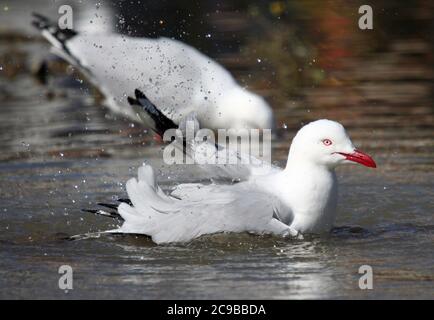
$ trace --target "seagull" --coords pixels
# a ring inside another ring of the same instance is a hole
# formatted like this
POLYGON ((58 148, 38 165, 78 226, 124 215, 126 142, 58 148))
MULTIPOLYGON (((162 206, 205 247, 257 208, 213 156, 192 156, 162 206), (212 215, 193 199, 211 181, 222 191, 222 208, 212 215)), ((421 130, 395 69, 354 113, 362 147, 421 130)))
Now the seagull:
POLYGON ((52 52, 79 69, 105 96, 105 104, 113 111, 121 114, 134 121, 151 125, 147 114, 129 105, 126 96, 136 88, 146 92, 150 99, 155 103, 165 107, 161 111, 177 125, 187 116, 194 116, 202 127, 214 130, 222 128, 245 129, 272 129, 274 123, 272 109, 262 97, 240 86, 229 72, 221 65, 192 47, 179 41, 163 37, 157 38, 138 38, 112 33, 93 33, 68 29, 62 29, 43 15, 35 13, 33 24, 52 45, 52 52))
MULTIPOLYGON (((307 124, 300 129, 292 140, 285 168, 272 167, 267 174, 256 174, 257 170, 252 169, 240 182, 232 184, 218 184, 188 183, 180 184, 168 193, 164 192, 157 183, 153 168, 146 163, 138 169, 138 177, 129 179, 125 187, 130 199, 121 199, 119 205, 107 204, 101 205, 118 211, 94 210, 89 211, 121 220, 122 224, 116 229, 105 231, 109 233, 140 234, 150 236, 156 244, 175 243, 185 243, 204 235, 229 232, 247 232, 255 234, 270 234, 285 237, 303 237, 303 234, 329 232, 334 223, 338 197, 338 185, 335 170, 338 165, 354 163, 373 168, 377 165, 370 156, 355 148, 344 127, 339 122, 322 119, 307 124)), ((167 125, 157 107, 140 91, 136 91, 136 98, 129 98, 130 104, 141 105, 147 111, 151 110, 155 119, 161 118, 160 129, 167 125)), ((255 161, 252 166, 259 166, 255 161)))

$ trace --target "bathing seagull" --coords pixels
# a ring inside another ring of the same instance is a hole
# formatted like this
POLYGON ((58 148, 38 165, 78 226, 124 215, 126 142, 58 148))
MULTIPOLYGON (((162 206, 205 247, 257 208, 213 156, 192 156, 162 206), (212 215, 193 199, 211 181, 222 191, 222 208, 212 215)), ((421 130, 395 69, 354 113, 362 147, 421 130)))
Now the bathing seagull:
POLYGON ((51 44, 54 53, 78 68, 104 95, 106 99, 105 103, 112 111, 120 113, 135 121, 142 122, 152 126, 146 113, 129 105, 126 96, 136 88, 143 90, 153 102, 164 107, 161 111, 177 125, 187 115, 194 114, 202 127, 211 129, 228 128, 239 129, 243 128, 270 129, 274 126, 272 110, 262 97, 241 87, 227 70, 215 61, 188 45, 176 40, 162 37, 154 39, 150 38, 138 38, 112 33, 88 33, 81 31, 61 29, 47 18, 35 12, 33 24, 51 44))
MULTIPOLYGON (((132 178, 127 182, 126 187, 129 198, 120 200, 120 205, 102 205, 118 211, 95 210, 90 212, 102 214, 122 220, 122 224, 119 228, 107 231, 109 233, 128 233, 149 235, 156 244, 176 242, 187 242, 203 235, 227 232, 248 232, 258 234, 270 234, 282 236, 299 237, 306 233, 321 233, 330 231, 334 223, 337 204, 337 181, 335 169, 339 164, 356 163, 373 168, 377 167, 374 160, 366 154, 356 149, 342 125, 334 121, 322 119, 310 123, 302 127, 294 137, 289 152, 286 166, 283 170, 274 168, 267 174, 254 174, 255 170, 247 177, 240 182, 231 185, 190 183, 177 185, 171 192, 166 193, 158 186, 153 169, 148 165, 141 166, 138 170, 138 178, 132 178)), ((151 105, 143 94, 139 99, 130 98, 130 102, 151 105)))

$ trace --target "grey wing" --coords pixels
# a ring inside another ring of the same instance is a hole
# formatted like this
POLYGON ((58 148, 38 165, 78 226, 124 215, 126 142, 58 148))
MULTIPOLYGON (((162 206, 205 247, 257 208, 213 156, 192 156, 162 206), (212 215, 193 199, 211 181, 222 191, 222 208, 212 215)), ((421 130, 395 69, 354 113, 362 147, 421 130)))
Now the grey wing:
POLYGON ((180 150, 187 155, 189 161, 195 164, 205 172, 212 172, 211 178, 216 178, 238 180, 242 181, 250 179, 253 176, 263 175, 281 171, 282 169, 273 165, 267 160, 260 159, 256 156, 223 146, 219 144, 215 143, 215 139, 206 139, 207 134, 212 137, 214 131, 203 129, 201 132, 203 140, 195 139, 196 135, 200 128, 200 123, 197 118, 195 112, 191 112, 184 117, 180 122, 178 126, 168 117, 154 104, 150 101, 142 91, 135 89, 135 98, 128 97, 129 103, 133 106, 142 108, 152 119, 154 123, 153 130, 165 139, 163 141, 170 141, 171 146, 180 150), (168 129, 178 129, 179 133, 172 142, 170 134, 176 133, 168 129))
POLYGON ((232 78, 227 71, 215 63, 207 64, 211 59, 206 57, 193 48, 181 42, 166 38, 157 38, 153 39, 130 37, 123 35, 111 34, 97 35, 88 34, 75 37, 68 41, 67 46, 72 55, 79 57, 81 64, 91 70, 99 88, 110 99, 106 102, 114 111, 118 111, 148 124, 147 114, 142 114, 139 119, 134 109, 128 105, 127 96, 132 94, 137 87, 158 104, 160 110, 166 113, 173 122, 177 123, 188 113, 197 110, 202 105, 203 99, 198 103, 198 92, 202 86, 203 90, 215 92, 212 88, 215 82, 206 81, 208 72, 204 71, 213 64, 215 70, 214 75, 222 83, 233 83, 232 78))
POLYGON ((164 194, 155 182, 152 170, 149 166, 143 166, 139 171, 139 179, 130 179, 127 183, 127 191, 132 204, 122 203, 117 210, 124 220, 123 226, 111 232, 136 233, 149 235, 156 243, 185 242, 196 238, 202 235, 223 232, 251 232, 259 234, 293 235, 294 231, 288 226, 274 217, 274 209, 280 205, 276 204, 277 199, 256 189, 247 183, 242 183, 234 185, 182 185, 177 191, 177 195, 183 197, 178 199, 172 195, 164 194))
POLYGON ((233 180, 242 181, 248 180, 253 177, 276 173, 283 170, 267 161, 250 154, 241 152, 237 150, 223 146, 219 144, 214 144, 207 141, 201 142, 193 142, 191 146, 191 153, 194 158, 196 163, 205 171, 209 172, 213 172, 214 176, 220 178, 229 178, 233 180))

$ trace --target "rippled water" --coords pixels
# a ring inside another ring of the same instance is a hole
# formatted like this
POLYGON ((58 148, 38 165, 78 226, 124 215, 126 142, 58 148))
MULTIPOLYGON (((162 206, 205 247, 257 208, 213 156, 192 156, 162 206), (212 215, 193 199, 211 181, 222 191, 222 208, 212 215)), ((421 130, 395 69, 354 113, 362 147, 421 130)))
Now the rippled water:
MULTIPOLYGON (((336 87, 306 88, 299 98, 274 105, 278 122, 282 127, 274 143, 274 162, 283 163, 292 137, 301 124, 312 119, 327 117, 343 122, 356 144, 373 155, 379 165, 375 171, 355 166, 339 169, 340 197, 337 226, 329 236, 292 240, 243 234, 209 236, 185 245, 156 246, 148 238, 133 236, 103 236, 99 238, 75 241, 64 240, 67 236, 112 228, 112 220, 80 212, 81 208, 92 208, 97 202, 111 200, 125 195, 124 182, 136 174, 136 169, 145 159, 161 170, 159 176, 164 186, 199 178, 187 168, 177 169, 163 167, 161 160, 161 147, 145 129, 108 114, 93 97, 92 91, 75 77, 63 74, 51 75, 48 86, 40 85, 26 68, 21 67, 15 75, 0 75, 0 298, 175 298, 283 298, 434 298, 434 174, 434 115, 432 107, 432 75, 425 60, 416 60, 402 49, 402 42, 388 51, 362 60, 350 60, 341 78, 349 75, 361 81, 336 87), (72 265, 74 272, 74 289, 66 293, 58 289, 58 267, 64 264, 72 265), (374 290, 360 290, 358 268, 366 263, 374 269, 374 290), (396 71, 404 62, 410 63, 411 79, 396 71), (368 71, 380 68, 387 79, 378 79, 378 73, 368 71)), ((26 54, 22 61, 35 60, 47 54, 47 44, 31 40, 14 42, 14 50, 26 54)), ((10 40, 1 38, 0 54, 11 51, 10 40)))

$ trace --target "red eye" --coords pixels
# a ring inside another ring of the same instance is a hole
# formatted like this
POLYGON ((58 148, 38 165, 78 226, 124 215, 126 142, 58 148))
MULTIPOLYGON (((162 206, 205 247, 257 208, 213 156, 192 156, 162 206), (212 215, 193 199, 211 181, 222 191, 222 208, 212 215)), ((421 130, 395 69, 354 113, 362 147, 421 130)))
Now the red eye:
POLYGON ((325 146, 329 146, 332 145, 332 141, 329 139, 325 139, 321 142, 323 142, 325 146))

